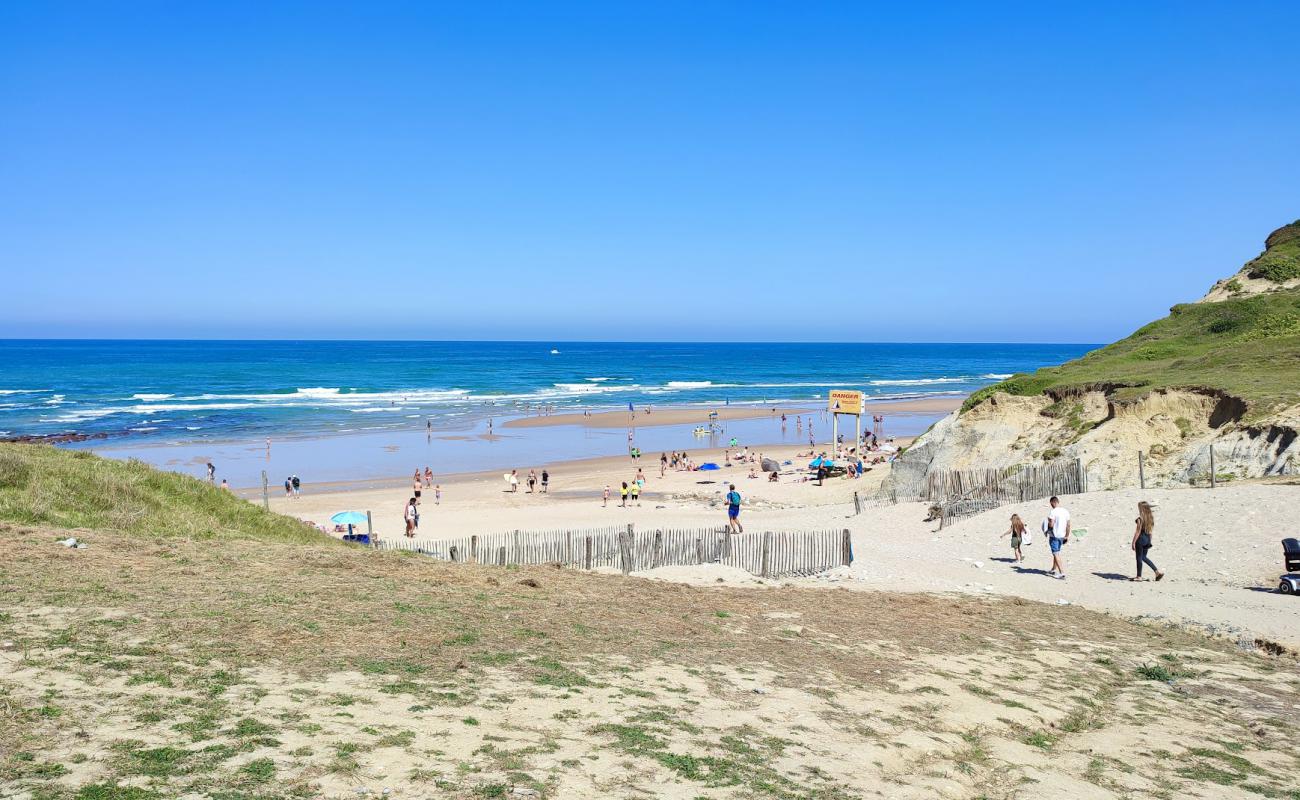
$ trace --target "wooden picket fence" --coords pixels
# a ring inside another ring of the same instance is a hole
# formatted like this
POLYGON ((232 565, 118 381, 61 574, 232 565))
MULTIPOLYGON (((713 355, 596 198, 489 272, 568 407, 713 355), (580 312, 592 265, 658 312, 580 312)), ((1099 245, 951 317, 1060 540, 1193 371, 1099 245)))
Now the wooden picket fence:
POLYGON ((1005 505, 1041 499, 1056 495, 1080 494, 1087 491, 1086 472, 1079 459, 1062 459, 1037 465, 1021 465, 1000 469, 954 470, 921 470, 905 468, 892 473, 875 493, 862 498, 855 495, 855 503, 859 514, 862 507, 877 507, 905 502, 928 502, 939 506, 942 512, 941 526, 1005 505))
POLYGON ((412 551, 445 561, 502 565, 529 565, 552 564, 579 569, 619 568, 624 574, 664 566, 691 566, 716 563, 738 568, 762 577, 792 577, 813 575, 853 561, 849 530, 791 531, 769 531, 745 534, 728 534, 727 528, 675 529, 662 528, 638 530, 632 525, 580 530, 519 531, 431 540, 407 539, 383 539, 374 546, 378 549, 412 551))

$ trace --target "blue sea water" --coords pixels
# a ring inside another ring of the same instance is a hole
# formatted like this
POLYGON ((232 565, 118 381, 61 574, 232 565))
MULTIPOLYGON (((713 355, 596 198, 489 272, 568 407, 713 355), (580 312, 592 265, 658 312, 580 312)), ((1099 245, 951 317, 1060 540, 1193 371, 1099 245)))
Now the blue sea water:
POLYGON ((576 408, 622 408, 647 405, 798 404, 823 399, 828 388, 857 388, 882 399, 964 394, 1013 374, 1075 358, 1096 346, 1083 344, 790 344, 744 343, 137 341, 0 340, 0 437, 66 434, 102 434, 131 445, 231 441, 399 430, 469 428, 486 417, 502 418, 553 405, 557 413, 576 408))

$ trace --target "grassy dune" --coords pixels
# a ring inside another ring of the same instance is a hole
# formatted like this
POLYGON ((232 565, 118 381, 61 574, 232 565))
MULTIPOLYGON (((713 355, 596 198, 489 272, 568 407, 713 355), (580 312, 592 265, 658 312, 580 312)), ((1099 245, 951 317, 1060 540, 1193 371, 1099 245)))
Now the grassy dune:
POLYGON ((1166 318, 1149 323, 1128 337, 1068 363, 1015 377, 972 394, 962 410, 974 407, 995 392, 1030 396, 1054 389, 1102 387, 1118 398, 1135 397, 1156 389, 1183 388, 1220 391, 1246 401, 1247 418, 1263 416, 1275 408, 1300 402, 1300 386, 1293 377, 1300 372, 1300 288, 1282 289, 1280 283, 1300 277, 1300 221, 1281 228, 1268 237, 1265 252, 1242 268, 1249 277, 1266 279, 1280 285, 1269 293, 1236 297, 1219 302, 1175 305, 1166 318))
POLYGON ((0 443, 0 521, 67 529, 112 530, 153 537, 234 538, 297 543, 324 543, 333 542, 299 521, 261 509, 203 481, 173 473, 156 470, 141 462, 125 462, 97 457, 88 452, 63 450, 43 445, 0 443))
POLYGON ((1144 326, 1129 337, 1060 366, 1041 369, 1031 374, 1022 374, 974 393, 963 408, 971 408, 995 392, 1032 396, 1051 389, 1094 386, 1115 387, 1116 397, 1132 397, 1161 388, 1200 388, 1222 391, 1246 401, 1250 415, 1259 415, 1284 404, 1300 402, 1300 387, 1294 378, 1300 371, 1300 290, 1290 290, 1211 303, 1174 305, 1169 316, 1144 326))
POLYGON ((969 595, 904 595, 819 588, 700 587, 543 567, 520 569, 443 563, 415 555, 342 546, 193 479, 48 448, 6 446, 0 454, 0 644, 0 797, 22 800, 289 800, 293 798, 606 798, 841 800, 862 797, 1293 797, 1295 707, 1300 701, 1300 673, 1292 657, 1250 653, 1179 630, 1152 628, 1073 607, 969 595), (73 526, 90 547, 70 550, 55 542, 73 526))

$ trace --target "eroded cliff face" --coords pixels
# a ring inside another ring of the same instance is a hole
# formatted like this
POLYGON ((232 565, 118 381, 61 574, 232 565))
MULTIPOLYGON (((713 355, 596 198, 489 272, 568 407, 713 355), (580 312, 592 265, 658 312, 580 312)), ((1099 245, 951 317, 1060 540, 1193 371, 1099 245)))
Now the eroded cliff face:
POLYGON ((1217 393, 1186 390, 1156 391, 1134 401, 1116 401, 1103 389, 1022 397, 998 393, 963 414, 952 413, 923 436, 903 457, 914 469, 924 464, 927 470, 1000 468, 1061 458, 1079 458, 1087 471, 1090 488, 1109 489, 1139 484, 1139 453, 1143 454, 1147 486, 1207 483, 1210 469, 1209 450, 1213 444, 1216 473, 1224 479, 1293 474, 1300 470, 1300 406, 1288 408, 1248 425, 1241 423, 1247 407, 1237 399, 1217 393))

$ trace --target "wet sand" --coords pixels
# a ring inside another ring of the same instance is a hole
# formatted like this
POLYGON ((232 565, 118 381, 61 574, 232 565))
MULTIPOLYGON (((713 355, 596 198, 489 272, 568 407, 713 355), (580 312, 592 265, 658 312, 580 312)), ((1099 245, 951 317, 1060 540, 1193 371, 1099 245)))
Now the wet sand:
MULTIPOLYGON (((529 428, 568 425, 578 425, 590 428, 619 428, 690 424, 706 424, 711 421, 723 421, 778 417, 784 412, 788 417, 820 413, 820 409, 772 407, 701 407, 695 408, 667 407, 655 410, 652 405, 651 410, 597 412, 588 414, 570 413, 514 419, 501 424, 503 428, 529 428)), ((912 413, 945 414, 960 408, 965 397, 944 397, 867 403, 864 414, 889 414, 912 413)))

